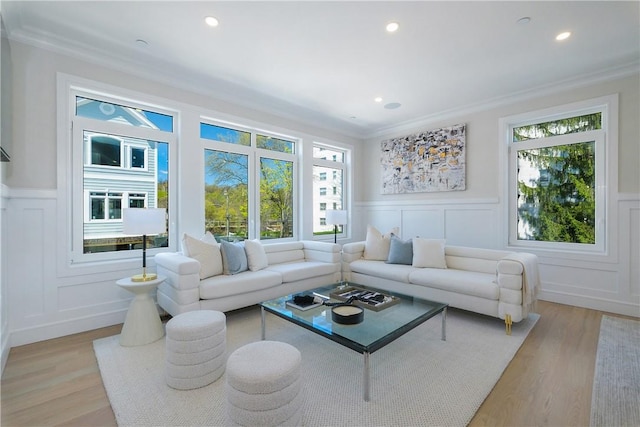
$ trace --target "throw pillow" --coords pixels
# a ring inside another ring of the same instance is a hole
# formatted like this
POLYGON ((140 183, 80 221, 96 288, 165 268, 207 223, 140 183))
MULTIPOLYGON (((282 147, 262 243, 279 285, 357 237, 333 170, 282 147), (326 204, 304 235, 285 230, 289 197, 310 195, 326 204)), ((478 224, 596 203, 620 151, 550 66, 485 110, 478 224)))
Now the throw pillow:
POLYGON ((363 258, 369 260, 380 260, 385 261, 388 259, 390 244, 390 238, 391 234, 397 234, 400 230, 396 227, 390 232, 384 235, 374 227, 368 224, 363 258))
POLYGON ((222 257, 223 273, 226 275, 233 275, 248 270, 248 264, 243 242, 233 243, 222 241, 220 245, 222 257))
POLYGON ((412 265, 415 267, 426 268, 424 267, 446 269, 447 267, 445 255, 445 239, 437 239, 415 238, 413 242, 413 260, 412 265))
POLYGON ((390 246, 389 255, 386 263, 391 264, 399 264, 412 265, 413 257, 413 247, 412 240, 403 241, 398 237, 394 234, 392 234, 390 240, 390 246))
POLYGON ((223 271, 222 260, 219 246, 217 244, 208 242, 203 239, 198 239, 185 233, 183 236, 182 243, 183 251, 186 256, 193 258, 200 262, 200 279, 202 280, 213 276, 222 274, 223 271))
POLYGON ((262 245, 259 240, 244 240, 244 246, 247 257, 248 266, 249 270, 253 271, 257 271, 266 268, 268 265, 268 259, 265 251, 262 245))

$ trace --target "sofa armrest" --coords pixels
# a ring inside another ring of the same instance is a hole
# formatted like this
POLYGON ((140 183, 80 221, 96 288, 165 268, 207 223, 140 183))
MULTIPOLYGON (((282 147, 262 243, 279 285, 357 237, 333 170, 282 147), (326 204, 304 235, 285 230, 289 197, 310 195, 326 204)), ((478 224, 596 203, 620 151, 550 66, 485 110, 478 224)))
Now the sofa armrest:
POLYGON ((343 254, 343 259, 342 257, 343 262, 349 263, 362 258, 364 254, 365 242, 361 241, 362 242, 355 242, 344 244, 342 248, 343 254))
POLYGON ((200 269, 200 263, 196 260, 179 253, 158 253, 154 258, 158 274, 166 277, 165 282, 174 288, 180 290, 194 289, 199 287, 200 279, 199 275, 200 269))
POLYGON ((306 241, 302 241, 305 260, 330 263, 340 263, 340 259, 341 245, 326 242, 306 241))
POLYGON ((365 241, 355 242, 348 243, 343 245, 342 250, 342 274, 343 280, 349 281, 352 280, 351 276, 351 272, 350 263, 363 258, 365 246, 365 241))
POLYGON ((500 311, 499 315, 502 319, 507 314, 511 315, 514 321, 518 321, 522 318, 526 317, 529 312, 534 310, 538 292, 540 287, 537 256, 533 254, 520 252, 515 252, 507 255, 498 261, 496 282, 500 288, 500 311), (511 312, 516 305, 519 310, 515 315, 511 312))

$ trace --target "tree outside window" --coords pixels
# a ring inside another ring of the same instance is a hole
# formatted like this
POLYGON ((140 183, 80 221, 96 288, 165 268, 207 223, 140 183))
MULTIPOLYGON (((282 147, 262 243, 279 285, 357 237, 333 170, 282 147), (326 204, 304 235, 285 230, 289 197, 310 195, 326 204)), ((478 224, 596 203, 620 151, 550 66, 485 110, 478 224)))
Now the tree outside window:
POLYGON ((600 201, 597 194, 598 175, 602 174, 603 160, 598 155, 598 147, 604 143, 602 128, 603 117, 600 111, 511 127, 511 164, 515 171, 517 199, 515 205, 517 220, 515 235, 517 241, 595 245, 598 238, 597 226, 600 201))

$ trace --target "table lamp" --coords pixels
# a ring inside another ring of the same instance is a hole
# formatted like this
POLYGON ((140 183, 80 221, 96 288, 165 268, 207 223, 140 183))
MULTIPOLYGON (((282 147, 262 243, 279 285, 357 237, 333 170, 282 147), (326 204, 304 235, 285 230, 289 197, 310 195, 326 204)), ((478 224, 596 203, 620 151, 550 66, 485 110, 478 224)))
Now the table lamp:
POLYGON ((337 235, 338 225, 343 225, 347 223, 347 210, 326 210, 326 223, 330 225, 334 225, 334 243, 337 243, 337 235))
POLYGON ((131 280, 135 282, 143 282, 157 279, 157 274, 147 274, 146 269, 146 239, 147 235, 151 235, 160 234, 166 232, 166 210, 159 208, 125 208, 123 211, 123 233, 130 235, 143 235, 143 274, 132 276, 131 280))

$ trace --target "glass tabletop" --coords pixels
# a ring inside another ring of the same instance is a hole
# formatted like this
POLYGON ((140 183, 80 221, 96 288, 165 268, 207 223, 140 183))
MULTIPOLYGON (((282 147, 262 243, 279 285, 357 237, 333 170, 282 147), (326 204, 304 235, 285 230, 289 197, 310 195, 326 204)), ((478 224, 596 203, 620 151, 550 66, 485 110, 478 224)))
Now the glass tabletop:
POLYGON ((318 295, 330 302, 340 302, 336 299, 329 298, 331 293, 339 289, 343 289, 347 284, 340 285, 331 285, 266 301, 260 304, 264 310, 312 331, 361 353, 372 353, 386 345, 432 317, 442 312, 448 305, 352 283, 348 283, 349 286, 380 292, 397 297, 400 301, 396 304, 378 311, 365 308, 363 322, 352 325, 340 324, 332 321, 331 306, 322 305, 306 310, 300 310, 289 306, 285 303, 296 295, 318 295))

